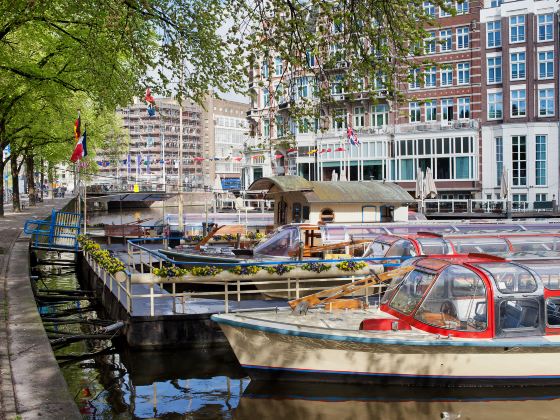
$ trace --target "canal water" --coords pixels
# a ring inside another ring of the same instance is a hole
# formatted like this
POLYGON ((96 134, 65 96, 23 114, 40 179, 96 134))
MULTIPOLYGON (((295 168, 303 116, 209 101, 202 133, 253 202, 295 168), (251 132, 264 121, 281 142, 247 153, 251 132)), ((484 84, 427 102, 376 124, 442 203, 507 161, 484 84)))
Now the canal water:
MULTIPOLYGON (((83 339, 74 343, 69 337, 92 334, 105 319, 100 308, 83 299, 62 303, 42 303, 39 308, 63 374, 81 412, 86 419, 268 419, 312 420, 327 419, 462 419, 557 419, 560 415, 560 388, 426 389, 417 388, 287 383, 265 383, 251 382, 241 369, 234 356, 229 350, 200 351, 177 350, 161 351, 133 351, 117 339, 83 339), (60 319, 81 321, 75 324, 56 322, 60 319)), ((74 267, 43 264, 35 268, 38 290, 81 290, 74 267)), ((71 255, 47 255, 43 257, 59 263, 71 255)))

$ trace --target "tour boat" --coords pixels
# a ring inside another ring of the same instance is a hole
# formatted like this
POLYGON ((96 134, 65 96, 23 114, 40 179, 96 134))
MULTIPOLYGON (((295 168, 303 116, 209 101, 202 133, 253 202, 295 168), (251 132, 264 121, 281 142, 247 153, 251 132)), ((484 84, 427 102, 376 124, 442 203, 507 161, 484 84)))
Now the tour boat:
POLYGON ((378 306, 362 309, 328 310, 324 308, 311 308, 306 311, 303 302, 312 302, 318 295, 300 299, 295 311, 284 310, 215 315, 211 318, 220 325, 241 364, 253 379, 317 381, 425 385, 433 386, 560 385, 560 274, 560 265, 532 263, 530 267, 492 256, 475 254, 411 258, 398 270, 378 306))
POLYGON ((419 232, 414 234, 399 235, 391 234, 379 235, 367 248, 363 256, 380 257, 408 257, 422 255, 458 254, 471 253, 482 253, 507 257, 513 254, 526 253, 537 253, 542 256, 560 256, 560 233, 539 233, 535 232, 517 233, 507 233, 456 235, 443 235, 431 232, 419 232))

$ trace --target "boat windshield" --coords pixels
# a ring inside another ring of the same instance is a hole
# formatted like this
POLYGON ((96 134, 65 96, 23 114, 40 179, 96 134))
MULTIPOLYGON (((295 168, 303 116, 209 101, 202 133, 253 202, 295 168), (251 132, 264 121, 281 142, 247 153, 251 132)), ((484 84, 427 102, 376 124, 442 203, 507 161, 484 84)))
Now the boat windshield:
POLYGON ((560 251, 560 237, 550 236, 526 236, 522 237, 518 236, 513 237, 507 237, 512 246, 512 251, 516 252, 520 251, 524 252, 533 251, 560 251))
POLYGON ((420 244, 421 250, 422 255, 442 255, 451 253, 451 248, 448 242, 441 238, 420 238, 416 240, 420 244))
POLYGON ((366 250, 363 255, 363 257, 385 257, 385 256, 391 245, 385 242, 380 241, 376 240, 376 241, 371 242, 366 249, 366 250))
POLYGON ((452 329, 460 331, 482 331, 487 329, 487 300, 486 287, 482 279, 473 271, 463 266, 453 265, 444 269, 439 275, 434 284, 421 304, 415 314, 415 318, 424 323, 438 327, 452 329))
POLYGON ((509 246, 505 239, 499 238, 469 237, 463 238, 455 238, 447 238, 453 245, 457 253, 489 253, 493 254, 500 253, 505 253, 509 252, 509 246))
POLYGON ((537 273, 543 282, 544 287, 550 290, 560 290, 560 262, 556 261, 542 261, 544 262, 532 263, 525 263, 525 265, 537 273))
POLYGON ((493 279, 498 290, 503 293, 530 293, 535 292, 538 288, 538 282, 530 271, 526 268, 516 264, 504 262, 499 262, 495 263, 475 264, 480 268, 486 271, 493 279))
POLYGON ((408 274, 400 284, 389 305, 392 308, 404 314, 408 315, 413 312, 432 282, 436 274, 426 272, 421 270, 415 269, 408 274))
POLYGON ((259 256, 268 257, 266 256, 279 257, 289 257, 298 251, 300 239, 300 232, 298 227, 293 226, 291 227, 287 227, 280 230, 264 241, 258 244, 254 249, 254 255, 258 257, 259 256))

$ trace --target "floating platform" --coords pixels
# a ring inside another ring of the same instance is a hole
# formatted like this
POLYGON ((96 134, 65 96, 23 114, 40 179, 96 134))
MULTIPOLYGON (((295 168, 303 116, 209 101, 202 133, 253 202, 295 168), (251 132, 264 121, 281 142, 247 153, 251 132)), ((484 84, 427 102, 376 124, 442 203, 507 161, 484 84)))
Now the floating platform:
MULTIPOLYGON (((150 348, 188 347, 199 348, 229 346, 220 328, 209 318, 213 315, 226 312, 225 301, 220 299, 193 298, 184 301, 154 284, 154 293, 160 295, 154 302, 154 314, 151 314, 151 297, 135 297, 131 303, 131 311, 128 310, 127 294, 119 292, 119 288, 105 282, 88 263, 80 252, 78 258, 78 270, 79 280, 83 288, 91 289, 100 300, 107 315, 114 320, 121 320, 125 322, 124 335, 129 346, 133 347, 150 348)), ((251 299, 239 301, 228 300, 228 309, 229 313, 253 310, 271 310, 288 307, 286 300, 251 299)), ((141 284, 132 284, 132 295, 150 295, 150 286, 141 284)))

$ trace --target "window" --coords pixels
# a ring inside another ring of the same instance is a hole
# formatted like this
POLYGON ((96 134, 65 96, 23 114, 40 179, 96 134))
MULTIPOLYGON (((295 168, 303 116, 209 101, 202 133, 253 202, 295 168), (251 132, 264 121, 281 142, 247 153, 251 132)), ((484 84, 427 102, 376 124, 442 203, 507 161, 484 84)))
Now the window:
POLYGON ((474 332, 486 330, 488 324, 487 317, 487 306, 486 287, 483 281, 476 273, 462 266, 452 265, 447 268, 441 273, 416 312, 415 318, 425 323, 441 328, 474 332))
POLYGON ((526 89, 519 89, 517 90, 511 90, 511 116, 515 117, 526 116, 526 89))
POLYGON ((269 88, 264 88, 263 91, 263 101, 264 107, 266 107, 270 106, 270 93, 268 89, 269 88))
POLYGON ((437 102, 434 100, 427 100, 425 104, 425 112, 426 110, 425 119, 427 121, 436 121, 437 119, 437 102))
POLYGON ((401 159, 400 162, 401 173, 400 180, 414 180, 414 170, 413 159, 401 159))
POLYGON ((560 299, 556 298, 546 299, 546 322, 549 327, 560 327, 560 299))
POLYGON ((554 88, 548 88, 544 89, 538 89, 539 105, 539 116, 552 116, 555 114, 554 103, 554 88))
POLYGON ((549 14, 538 15, 538 41, 553 41, 553 29, 554 15, 551 13, 549 14))
POLYGON ((457 14, 468 14, 469 12, 469 0, 464 0, 457 2, 457 14))
POLYGON ((440 50, 441 52, 450 51, 452 50, 452 30, 450 29, 444 29, 446 30, 442 30, 439 32, 440 40, 440 50))
POLYGON ((452 86, 453 84, 453 69, 450 67, 445 67, 440 69, 440 82, 441 86, 452 86))
POLYGON ((382 105, 373 105, 372 107, 371 120, 372 118, 371 125, 377 127, 388 126, 388 106, 384 104, 382 105))
POLYGON ((436 67, 431 67, 425 71, 425 87, 435 87, 436 85, 436 77, 437 71, 436 67))
POLYGON ((535 178, 535 184, 539 186, 545 186, 547 183, 547 136, 543 135, 537 135, 535 139, 536 155, 535 178))
POLYGON ((526 163, 526 136, 512 136, 512 168, 513 186, 527 186, 526 163))
POLYGON ((284 120, 283 116, 276 116, 276 137, 279 138, 284 137, 285 133, 285 129, 284 120))
POLYGON ((502 92, 498 92, 494 93, 488 93, 488 119, 503 119, 503 96, 502 92))
MULTIPOLYGON (((440 8, 440 17, 447 17, 451 16, 451 13, 443 9, 445 8, 441 7, 440 8)), ((452 0, 444 0, 445 7, 449 10, 452 8, 452 0)))
POLYGON ((323 209, 321 212, 320 217, 321 222, 325 223, 334 222, 335 216, 335 214, 333 210, 328 208, 327 209, 323 209))
POLYGON ((364 107, 354 107, 354 127, 364 127, 365 125, 365 112, 364 107))
POLYGON ((419 122, 421 121, 421 113, 420 106, 418 102, 412 102, 410 103, 409 104, 409 119, 410 123, 419 122))
POLYGON ((469 174, 469 170, 470 162, 471 158, 467 157, 457 157, 455 158, 456 164, 456 174, 455 179, 468 179, 470 178, 469 174))
POLYGON ((509 20, 510 32, 509 30, 510 36, 510 43, 517 43, 525 41, 525 15, 519 15, 517 16, 511 16, 509 20))
POLYGON ((434 275, 429 273, 417 270, 414 270, 405 277, 393 298, 391 300, 390 307, 404 314, 410 314, 416 307, 434 279, 434 275))
POLYGON ((469 48, 469 27, 459 27, 461 28, 457 28, 457 49, 465 49, 469 48))
POLYGON ((434 5, 429 1, 424 1, 423 4, 423 8, 426 15, 430 16, 435 17, 436 13, 436 10, 434 5))
POLYGON ((335 130, 341 130, 346 128, 347 126, 347 119, 346 110, 344 109, 335 109, 334 112, 332 120, 332 128, 335 130))
POLYGON ((496 167, 497 171, 496 175, 497 177, 496 184, 497 186, 501 186, 501 182, 503 171, 503 141, 502 137, 495 137, 495 147, 496 167))
POLYGON ((491 8, 498 7, 501 5, 503 0, 491 0, 490 2, 490 6, 491 8))
POLYGON ((453 99, 447 98, 441 100, 442 114, 442 120, 447 121, 452 121, 453 119, 453 99))
POLYGON ((468 63, 458 63, 457 66, 458 79, 458 83, 459 85, 464 84, 469 84, 470 82, 470 64, 468 63))
POLYGON ((261 69, 261 75, 263 79, 268 79, 269 77, 269 66, 267 61, 263 61, 261 69))
POLYGON ((458 98, 458 118, 461 119, 466 119, 470 118, 470 98, 458 98))
POLYGON ((501 23, 498 19, 498 21, 494 21, 486 23, 487 33, 487 48, 495 48, 501 46, 501 23))
POLYGON ((434 54, 436 51, 436 33, 434 32, 429 32, 429 37, 424 40, 424 50, 425 54, 434 54))
POLYGON ((519 53, 511 53, 510 57, 511 73, 511 80, 525 80, 525 58, 526 60, 525 52, 521 52, 519 53))
POLYGON ((266 139, 270 138, 270 120, 268 119, 264 119, 263 122, 263 135, 266 139))
POLYGON ((412 89, 416 89, 420 88, 420 69, 412 69, 411 71, 410 69, 409 80, 409 88, 412 89))
POLYGON ((502 58, 498 56, 499 57, 487 57, 487 79, 488 83, 502 83, 502 58))
POLYGON ((307 77, 299 77, 297 80, 297 97, 300 98, 307 98, 308 93, 309 89, 309 83, 307 77))
MULTIPOLYGON (((547 193, 539 193, 535 194, 535 201, 540 202, 544 202, 548 201, 547 197, 547 193)), ((546 247, 549 249, 551 248, 546 247)))
POLYGON ((550 79, 554 77, 554 51, 546 51, 544 52, 538 52, 538 65, 539 71, 538 75, 539 79, 550 79))
POLYGON ((524 210, 528 208, 528 203, 527 194, 513 194, 512 197, 512 208, 514 211, 519 210, 524 210))
POLYGON ((283 69, 282 60, 280 57, 276 57, 275 60, 275 76, 281 76, 283 72, 283 69))

